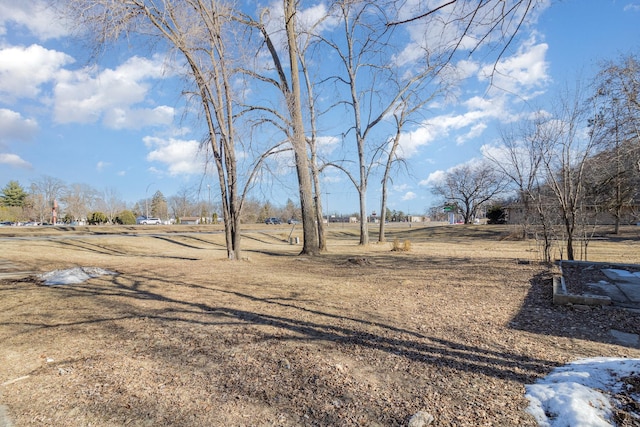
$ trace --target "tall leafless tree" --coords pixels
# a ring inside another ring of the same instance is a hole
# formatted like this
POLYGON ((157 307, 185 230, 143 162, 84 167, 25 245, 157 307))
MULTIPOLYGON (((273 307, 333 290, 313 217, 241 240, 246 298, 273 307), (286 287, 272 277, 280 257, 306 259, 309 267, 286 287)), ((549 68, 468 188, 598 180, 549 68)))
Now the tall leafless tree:
POLYGON ((96 209, 104 213, 110 223, 114 223, 117 214, 125 209, 126 205, 118 192, 115 188, 107 188, 97 195, 96 204, 96 209))
POLYGON ((61 200, 64 207, 64 212, 66 217, 74 221, 85 220, 92 209, 98 192, 93 188, 86 184, 79 183, 75 183, 68 186, 62 195, 61 200))
POLYGON ((279 49, 274 39, 276 35, 271 32, 268 25, 271 15, 268 9, 261 10, 257 19, 246 14, 239 20, 249 27, 257 29, 262 41, 277 75, 276 79, 266 74, 244 68, 244 72, 256 79, 268 84, 279 93, 283 100, 286 114, 282 114, 277 108, 263 106, 254 108, 272 115, 272 120, 285 135, 293 150, 298 187, 303 231, 303 246, 301 254, 308 255, 318 254, 320 250, 316 220, 316 212, 307 141, 304 124, 300 74, 300 66, 299 29, 297 25, 298 1, 294 0, 283 0, 282 22, 275 28, 284 30, 286 47, 279 49))
POLYGON ((239 143, 238 121, 242 116, 238 110, 238 100, 233 88, 233 80, 239 68, 234 55, 242 51, 239 41, 235 39, 236 11, 231 2, 199 0, 66 0, 67 10, 83 28, 94 34, 98 45, 105 45, 126 36, 159 40, 161 46, 168 48, 184 61, 188 85, 184 90, 199 106, 200 116, 206 124, 206 136, 203 141, 210 147, 218 179, 222 210, 224 219, 227 256, 232 259, 240 258, 240 217, 242 206, 242 185, 236 153, 236 147, 239 143))
POLYGON ((593 202, 601 206, 614 217, 614 233, 618 233, 624 210, 630 208, 636 204, 640 195, 638 188, 640 168, 640 64, 634 56, 626 56, 615 62, 611 61, 604 63, 594 82, 594 93, 592 100, 596 105, 596 115, 591 120, 592 127, 603 127, 597 134, 599 148, 602 152, 589 161, 593 202))
POLYGON ((471 164, 467 163, 456 167, 446 173, 442 180, 433 183, 432 188, 433 194, 441 197, 445 203, 457 206, 461 211, 465 224, 471 224, 477 216, 478 211, 482 206, 502 193, 507 185, 503 174, 498 172, 487 162, 480 162, 471 164))
POLYGON ((195 216, 199 215, 195 202, 194 191, 186 187, 181 187, 175 195, 168 198, 168 208, 171 212, 172 216, 178 221, 180 218, 188 216, 195 216))
MULTIPOLYGON (((343 171, 356 188, 359 197, 360 229, 360 245, 369 244, 368 216, 366 201, 370 177, 383 162, 389 136, 378 136, 386 130, 378 130, 385 126, 387 119, 400 104, 408 105, 409 93, 413 96, 425 87, 435 71, 428 63, 422 62, 414 68, 401 66, 393 59, 401 45, 392 43, 392 32, 385 25, 388 20, 384 2, 364 1, 356 2, 345 0, 334 3, 332 11, 334 17, 340 21, 341 31, 334 37, 321 37, 322 41, 338 58, 339 69, 326 80, 335 82, 337 94, 336 108, 345 108, 350 117, 343 132, 344 138, 352 138, 353 142, 346 144, 355 147, 357 161, 352 169, 350 161, 342 160, 332 161, 331 165, 343 171), (379 135, 372 136, 377 130, 379 135)), ((432 97, 428 92, 417 95, 423 99, 432 97)), ((393 152, 391 158, 395 158, 395 148, 393 152)))
MULTIPOLYGON (((387 208, 388 185, 391 179, 392 167, 397 164, 403 163, 403 159, 398 153, 403 132, 410 121, 412 116, 419 112, 424 106, 436 96, 434 92, 431 97, 425 97, 417 92, 411 91, 402 96, 393 112, 396 132, 390 140, 386 142, 384 146, 383 163, 384 169, 381 182, 381 199, 380 212, 379 235, 378 240, 380 243, 386 241, 385 231, 387 208)), ((421 79, 423 83, 427 79, 421 79)))
POLYGON ((539 133, 547 119, 546 112, 537 112, 531 119, 522 121, 507 128, 501 129, 501 144, 497 147, 485 148, 485 157, 491 161, 494 167, 504 174, 509 182, 509 189, 515 191, 515 198, 510 209, 512 216, 510 220, 521 226, 522 231, 521 238, 526 239, 532 233, 539 245, 544 262, 552 262, 552 252, 555 239, 554 228, 556 217, 555 203, 546 184, 542 166, 542 162, 549 147, 543 144, 539 133))
POLYGON ((39 179, 31 183, 30 190, 32 197, 34 212, 41 221, 52 220, 52 210, 54 203, 59 203, 60 199, 66 188, 66 184, 60 179, 49 176, 43 176, 39 179))
POLYGON ((494 148, 485 149, 485 157, 490 160, 499 171, 505 175, 516 192, 516 200, 522 207, 523 217, 521 222, 522 230, 522 238, 527 238, 528 230, 532 220, 531 216, 534 211, 533 207, 541 203, 539 192, 541 184, 540 170, 543 154, 537 136, 537 130, 536 119, 524 121, 501 130, 501 146, 494 148))
POLYGON ((588 130, 588 120, 595 115, 591 103, 587 104, 579 81, 574 90, 566 90, 558 96, 556 104, 552 110, 551 114, 538 124, 537 138, 539 138, 539 146, 543 153, 542 157, 541 168, 544 174, 545 185, 553 192, 560 214, 566 241, 566 258, 573 261, 575 257, 574 241, 579 227, 585 224, 583 213, 585 189, 585 176, 587 161, 592 154, 594 154, 600 125, 596 123, 588 130))

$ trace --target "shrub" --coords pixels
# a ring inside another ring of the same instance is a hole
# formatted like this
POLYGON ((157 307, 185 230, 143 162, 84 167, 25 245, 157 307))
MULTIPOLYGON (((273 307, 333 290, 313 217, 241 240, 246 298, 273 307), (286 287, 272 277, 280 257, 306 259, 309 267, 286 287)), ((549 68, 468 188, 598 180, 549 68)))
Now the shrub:
POLYGON ((407 252, 411 250, 411 241, 409 240, 405 240, 401 243, 399 239, 397 237, 393 240, 392 245, 392 251, 398 251, 407 252))
POLYGON ((107 216, 104 213, 100 212, 94 212, 89 215, 88 219, 88 223, 92 225, 105 224, 108 220, 107 216))
POLYGON ((125 225, 132 225, 136 224, 136 218, 132 211, 126 210, 124 210, 117 215, 115 219, 115 223, 125 225))

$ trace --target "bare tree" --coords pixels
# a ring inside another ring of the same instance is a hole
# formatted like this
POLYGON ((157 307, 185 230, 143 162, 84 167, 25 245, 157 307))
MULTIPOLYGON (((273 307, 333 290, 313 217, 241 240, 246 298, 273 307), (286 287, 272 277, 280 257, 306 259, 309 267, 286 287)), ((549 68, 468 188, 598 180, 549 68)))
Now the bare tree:
POLYGON ((199 104, 199 110, 208 130, 203 142, 210 147, 217 174, 225 227, 225 234, 228 258, 235 259, 240 258, 240 215, 242 207, 241 190, 236 152, 238 142, 237 121, 243 116, 235 110, 237 104, 232 81, 238 71, 233 54, 241 51, 239 42, 233 38, 236 32, 233 26, 239 22, 234 17, 235 10, 224 1, 187 0, 66 0, 67 10, 76 22, 95 35, 97 44, 101 46, 117 40, 123 36, 132 36, 155 39, 181 57, 186 64, 186 93, 199 104))
POLYGON ((34 213, 39 217, 41 222, 44 222, 45 218, 47 219, 51 218, 53 204, 59 202, 59 200, 66 188, 65 184, 62 180, 49 176, 43 176, 37 181, 32 182, 30 188, 33 204, 34 213))
POLYGON ((553 112, 538 124, 538 130, 539 146, 542 151, 542 169, 544 173, 544 181, 553 193, 560 212, 561 220, 565 234, 567 259, 573 260, 575 256, 574 241, 578 227, 584 223, 584 217, 582 216, 585 191, 585 176, 587 161, 595 149, 599 125, 595 124, 590 130, 586 132, 588 119, 594 116, 593 110, 586 105, 579 83, 574 91, 566 91, 559 96, 553 112))
POLYGON ((285 91, 285 96, 291 117, 291 122, 293 133, 293 137, 291 141, 294 151, 299 186, 301 210, 304 238, 302 253, 310 255, 317 254, 320 250, 315 222, 316 217, 313 202, 312 180, 309 171, 309 161, 307 153, 307 141, 305 136, 302 111, 301 88, 298 58, 298 47, 296 23, 297 1, 293 0, 284 0, 284 16, 288 47, 291 84, 290 89, 286 90, 286 86, 281 86, 285 91))
POLYGON ((96 208, 106 214, 108 222, 113 223, 118 213, 122 211, 126 208, 126 205, 118 192, 115 188, 107 188, 97 196, 96 203, 96 208))
POLYGON ((381 192, 379 233, 378 242, 382 243, 386 241, 385 232, 385 228, 387 217, 387 196, 388 192, 387 187, 390 180, 392 166, 400 160, 397 154, 403 128, 409 113, 406 103, 402 102, 399 107, 394 113, 394 117, 396 125, 396 132, 393 138, 388 145, 388 151, 386 154, 386 158, 383 175, 381 182, 381 192))
POLYGON ((173 217, 177 220, 183 217, 190 216, 197 216, 198 214, 196 205, 194 201, 194 193, 190 188, 182 187, 177 193, 168 199, 168 206, 172 213, 173 217))
POLYGON ((638 188, 638 179, 640 172, 640 64, 634 56, 622 57, 618 62, 611 61, 604 63, 594 82, 594 94, 592 99, 597 109, 596 116, 591 119, 592 128, 602 127, 597 134, 599 148, 603 151, 588 162, 592 192, 591 197, 594 203, 601 206, 614 217, 614 233, 618 234, 623 212, 636 204, 640 195, 638 188))
POLYGON ((539 192, 541 181, 539 175, 543 152, 539 146, 539 140, 536 136, 538 129, 534 118, 501 130, 501 145, 496 148, 485 148, 484 154, 501 173, 505 175, 516 191, 517 202, 522 205, 523 216, 521 221, 522 231, 522 238, 526 238, 528 234, 528 229, 532 220, 533 206, 539 206, 541 202, 539 192))
MULTIPOLYGON (((383 3, 371 1, 354 2, 346 0, 334 3, 334 17, 340 21, 341 31, 337 38, 321 37, 322 42, 339 58, 340 71, 327 80, 335 82, 338 93, 334 108, 346 108, 350 118, 342 137, 352 136, 357 160, 353 164, 345 160, 334 161, 330 164, 344 172, 358 192, 360 220, 360 245, 369 244, 368 216, 366 203, 369 180, 376 169, 383 163, 384 154, 394 160, 398 144, 387 147, 389 139, 382 128, 387 124, 387 117, 402 108, 407 108, 409 98, 417 96, 417 104, 422 105, 432 96, 419 93, 428 83, 428 77, 433 77, 435 69, 427 63, 414 64, 414 68, 401 66, 393 59, 399 45, 393 45, 392 32, 386 27, 387 13, 383 3), (378 136, 371 137, 378 130, 378 136), (394 153, 387 152, 389 147, 394 153)), ((413 113, 419 108, 408 107, 413 113)), ((395 123, 406 124, 405 119, 395 123)), ((385 185, 389 175, 387 170, 385 185)))
POLYGON ((298 58, 300 63, 300 67, 304 80, 306 92, 306 107, 308 111, 309 130, 307 140, 310 156, 310 168, 313 185, 315 213, 315 221, 317 226, 318 242, 319 251, 327 251, 327 246, 323 214, 321 179, 320 179, 322 168, 318 154, 318 113, 316 107, 315 85, 311 75, 311 71, 307 59, 307 55, 312 45, 317 27, 328 17, 326 16, 312 24, 311 28, 302 29, 301 40, 298 58))
POLYGON ((75 221, 84 220, 86 219, 95 202, 97 194, 96 190, 86 184, 76 183, 67 187, 61 198, 61 200, 64 205, 65 216, 75 221))
POLYGON ((553 195, 546 185, 542 166, 542 162, 548 148, 542 142, 542 138, 539 133, 548 118, 545 112, 538 112, 531 119, 501 130, 501 145, 497 147, 484 147, 485 157, 491 161, 494 167, 502 173, 510 183, 509 187, 516 193, 510 210, 511 216, 509 221, 519 224, 522 228, 522 238, 526 239, 531 231, 540 248, 544 262, 552 262, 552 251, 555 241, 554 226, 557 216, 553 195))
POLYGON ((243 16, 242 22, 250 27, 256 28, 264 41, 264 46, 276 72, 277 79, 245 68, 244 72, 256 79, 265 82, 278 91, 283 99, 286 115, 276 109, 268 106, 252 107, 272 116, 269 120, 284 133, 293 150, 294 159, 297 179, 303 230, 303 246, 301 254, 308 255, 318 254, 320 250, 316 220, 316 210, 314 206, 314 196, 307 142, 303 117, 303 110, 300 75, 300 50, 298 44, 299 30, 297 26, 298 1, 294 0, 283 0, 283 23, 277 29, 284 29, 286 47, 284 60, 283 55, 274 41, 275 34, 270 33, 268 25, 270 17, 270 12, 267 8, 261 11, 259 18, 255 19, 247 15, 243 16))
POLYGON ((470 224, 477 216, 478 211, 481 206, 503 192, 506 185, 506 181, 501 173, 498 173, 487 161, 474 164, 464 164, 453 169, 447 172, 442 180, 433 184, 432 189, 433 194, 442 197, 447 204, 452 204, 456 206, 460 209, 464 219, 464 224, 470 224))

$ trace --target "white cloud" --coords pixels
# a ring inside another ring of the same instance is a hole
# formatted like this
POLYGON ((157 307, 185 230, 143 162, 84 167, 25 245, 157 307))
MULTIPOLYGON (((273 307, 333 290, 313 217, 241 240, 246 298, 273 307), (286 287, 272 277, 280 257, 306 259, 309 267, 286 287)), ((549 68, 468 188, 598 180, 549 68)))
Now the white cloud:
POLYGON ((318 152, 322 154, 329 154, 335 150, 338 146, 340 142, 339 138, 332 136, 322 136, 317 138, 318 152))
POLYGON ((41 40, 47 40, 53 38, 58 38, 69 34, 69 29, 73 27, 67 24, 62 17, 53 10, 45 1, 35 0, 24 1, 6 0, 0 0, 0 35, 5 35, 7 32, 7 27, 10 23, 27 28, 32 34, 41 40))
POLYGON ((401 200, 403 201, 407 201, 412 200, 417 198, 417 194, 411 191, 407 191, 409 192, 405 193, 401 200))
POLYGON ((410 187, 409 184, 404 183, 406 184, 393 185, 392 187, 394 192, 401 192, 406 190, 410 187))
POLYGON ((146 108, 140 109, 118 108, 114 108, 106 112, 103 121, 107 127, 115 129, 140 129, 146 126, 163 125, 170 125, 173 121, 175 111, 172 107, 164 106, 160 106, 152 109, 146 108))
POLYGON ((178 175, 202 174, 204 170, 204 161, 200 155, 199 142, 195 140, 183 140, 171 138, 166 139, 156 137, 148 136, 143 138, 145 145, 151 149, 147 156, 147 160, 151 162, 158 162, 167 165, 169 174, 173 176, 178 175))
POLYGON ((97 171, 101 171, 105 169, 106 167, 110 166, 110 163, 108 162, 99 161, 96 165, 96 169, 97 171))
POLYGON ((445 171, 441 170, 436 171, 430 174, 425 180, 421 180, 419 183, 420 186, 430 186, 440 184, 444 182, 447 175, 453 172, 462 167, 467 166, 473 168, 477 167, 481 164, 487 161, 483 158, 479 158, 475 157, 463 162, 458 164, 451 167, 445 171))
POLYGON ((480 137, 487 128, 489 126, 483 122, 472 126, 470 130, 466 133, 457 137, 456 140, 457 145, 461 145, 470 140, 480 137))
POLYGON ((32 165, 15 154, 5 153, 0 153, 0 164, 6 164, 10 166, 28 169, 32 169, 32 165))
POLYGON ((0 143, 3 143, 14 140, 26 141, 31 139, 35 135, 38 130, 38 125, 35 120, 25 118, 19 113, 11 110, 0 108, 0 143))
MULTIPOLYGON (((507 58, 499 64, 498 70, 504 74, 495 74, 494 83, 504 89, 512 90, 512 93, 494 89, 484 96, 473 96, 457 104, 466 111, 437 116, 423 122, 420 127, 408 132, 402 133, 399 154, 406 159, 415 155, 421 147, 427 145, 436 140, 452 138, 459 145, 463 144, 468 141, 480 138, 488 127, 490 121, 497 120, 503 123, 508 123, 518 120, 521 116, 513 112, 511 95, 516 91, 518 96, 525 98, 534 96, 538 93, 529 89, 540 90, 549 80, 545 58, 547 44, 535 45, 530 39, 518 52, 515 56, 507 58)), ((480 80, 486 81, 486 74, 492 70, 492 65, 487 65, 478 71, 480 80)), ((463 66, 470 70, 474 67, 469 63, 463 66)))
MULTIPOLYGON (((454 47, 459 52, 466 52, 477 48, 479 42, 488 45, 499 41, 506 34, 513 32, 519 24, 523 14, 527 12, 527 18, 524 22, 524 27, 534 25, 539 15, 550 6, 550 0, 539 1, 535 8, 527 8, 522 4, 513 8, 515 0, 507 0, 503 2, 486 3, 477 14, 473 12, 478 6, 478 2, 453 2, 442 9, 424 18, 415 20, 403 26, 409 35, 407 45, 395 59, 397 65, 402 66, 413 62, 428 52, 433 57, 440 55, 447 57, 454 47), (509 10, 514 13, 497 28, 494 26, 496 17, 505 10, 509 10), (469 27, 467 17, 474 15, 474 22, 469 27), (492 28, 491 34, 486 33, 492 28)), ((441 2, 428 2, 421 0, 406 0, 397 19, 402 20, 413 18, 428 10, 434 10, 441 2)))
POLYGON ((625 5, 623 10, 625 11, 640 12, 640 4, 635 4, 631 3, 626 5, 625 5))
POLYGON ((101 119, 106 126, 117 129, 134 129, 149 125, 167 125, 173 120, 174 108, 163 106, 152 108, 132 108, 138 104, 146 101, 151 86, 146 81, 166 77, 162 60, 156 57, 152 59, 133 57, 118 67, 97 72, 94 68, 85 68, 81 70, 62 72, 54 91, 55 97, 54 119, 60 123, 93 123, 101 119))
POLYGON ((430 186, 444 181, 447 172, 440 170, 437 171, 433 172, 424 180, 421 180, 419 183, 420 186, 430 186))
POLYGON ((64 53, 48 49, 38 45, 32 45, 28 47, 17 46, 0 49, 0 94, 9 99, 22 98, 36 98, 40 93, 42 84, 53 81, 64 66, 74 62, 73 58, 64 53))
POLYGON ((456 73, 459 78, 464 79, 468 78, 476 74, 480 68, 479 64, 473 61, 469 60, 462 60, 457 63, 455 67, 456 73))
MULTIPOLYGON (((322 3, 319 3, 303 10, 299 14, 298 25, 307 32, 312 31, 315 35, 333 29, 340 21, 334 16, 329 16, 326 4, 322 3)), ((277 4, 282 5, 279 1, 277 4)))
POLYGON ((484 66, 478 75, 481 80, 487 80, 492 76, 494 85, 498 88, 529 99, 537 94, 535 90, 541 88, 551 79, 548 73, 549 65, 545 58, 549 46, 545 43, 536 43, 534 36, 520 47, 515 55, 503 59, 497 64, 490 64, 484 66))
POLYGON ((518 167, 523 174, 527 175, 531 165, 527 163, 531 157, 530 152, 531 148, 526 146, 525 142, 519 141, 515 141, 515 146, 508 148, 501 143, 493 144, 485 144, 480 147, 480 151, 483 157, 489 159, 505 168, 512 166, 514 159, 518 160, 518 167))
POLYGON ((415 155, 418 151, 420 147, 427 145, 437 139, 449 138, 451 134, 466 129, 470 129, 456 137, 456 143, 461 144, 471 139, 478 138, 487 127, 486 121, 491 119, 504 118, 508 116, 502 108, 502 103, 498 101, 481 103, 473 98, 463 105, 470 107, 470 111, 462 114, 450 114, 438 116, 423 122, 421 126, 410 132, 406 132, 401 135, 399 154, 404 158, 409 158, 415 155))

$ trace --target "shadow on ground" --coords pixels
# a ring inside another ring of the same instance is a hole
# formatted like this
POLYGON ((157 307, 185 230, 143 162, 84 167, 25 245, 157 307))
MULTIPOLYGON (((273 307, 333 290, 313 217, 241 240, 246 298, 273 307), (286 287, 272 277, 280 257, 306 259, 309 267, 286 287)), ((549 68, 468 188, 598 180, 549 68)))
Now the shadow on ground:
POLYGON ((553 305, 553 274, 549 271, 545 271, 534 276, 530 281, 531 285, 521 309, 509 324, 512 328, 529 332, 613 344, 625 345, 637 348, 638 346, 622 342, 610 331, 619 331, 630 334, 637 334, 640 321, 640 313, 627 310, 623 308, 612 306, 553 305))

